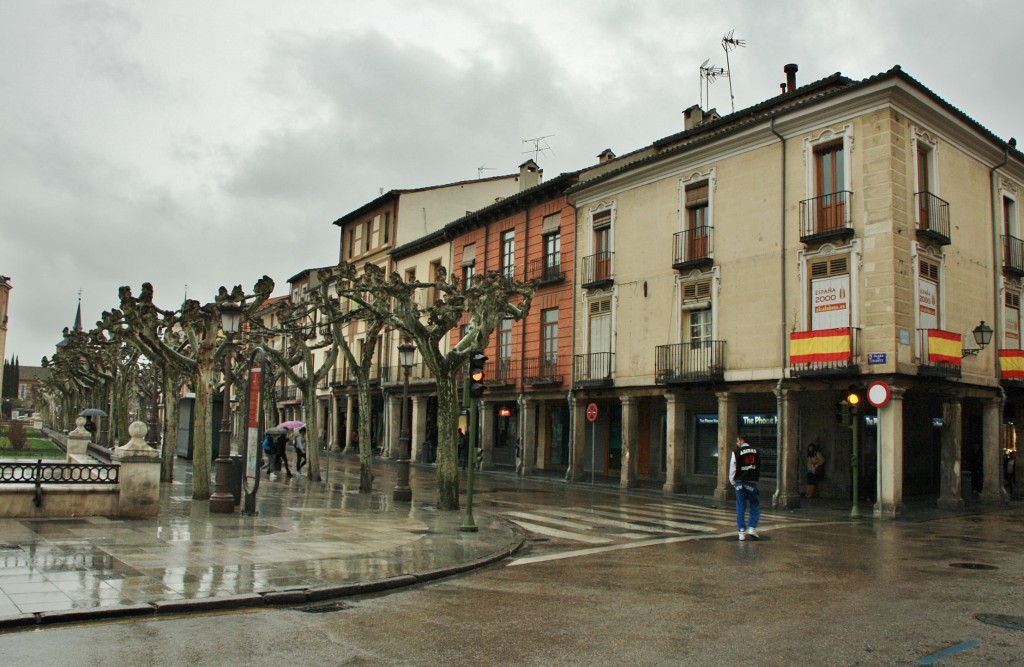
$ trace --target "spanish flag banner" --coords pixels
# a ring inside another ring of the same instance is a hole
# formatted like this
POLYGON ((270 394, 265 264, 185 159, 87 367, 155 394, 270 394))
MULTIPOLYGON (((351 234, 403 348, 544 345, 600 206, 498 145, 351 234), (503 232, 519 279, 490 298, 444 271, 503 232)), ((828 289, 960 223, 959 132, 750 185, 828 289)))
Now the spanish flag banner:
POLYGON ((960 334, 930 328, 927 332, 928 344, 928 364, 946 364, 960 367, 962 356, 962 346, 960 334))
POLYGON ((790 333, 790 361, 792 365, 845 361, 851 360, 851 328, 835 328, 811 331, 795 332, 790 333))
POLYGON ((1024 350, 999 350, 999 359, 1002 379, 1013 380, 1024 380, 1024 350))

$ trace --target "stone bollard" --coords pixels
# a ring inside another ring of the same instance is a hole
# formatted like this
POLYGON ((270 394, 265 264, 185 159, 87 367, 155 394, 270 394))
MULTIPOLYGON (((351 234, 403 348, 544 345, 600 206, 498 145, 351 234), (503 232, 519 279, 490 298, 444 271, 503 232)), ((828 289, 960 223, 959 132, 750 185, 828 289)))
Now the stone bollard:
POLYGON ((85 461, 88 455, 88 446, 91 441, 91 434, 83 427, 86 422, 85 417, 78 417, 76 420, 76 428, 67 434, 66 457, 67 462, 81 462, 85 461))
POLYGON ((160 453, 145 442, 145 438, 148 428, 144 422, 135 421, 128 428, 130 439, 125 445, 115 448, 111 456, 112 462, 120 465, 119 476, 119 488, 118 515, 129 517, 157 516, 159 508, 160 474, 161 465, 160 453))

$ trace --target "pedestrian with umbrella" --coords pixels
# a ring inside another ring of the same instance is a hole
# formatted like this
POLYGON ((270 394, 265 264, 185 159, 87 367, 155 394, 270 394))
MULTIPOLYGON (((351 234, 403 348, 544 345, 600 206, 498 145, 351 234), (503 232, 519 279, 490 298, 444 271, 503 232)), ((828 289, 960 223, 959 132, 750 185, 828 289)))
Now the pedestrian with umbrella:
POLYGON ((282 430, 282 434, 278 436, 275 441, 275 453, 274 468, 280 473, 282 461, 288 478, 293 476, 290 469, 287 454, 287 444, 293 429, 304 427, 304 423, 300 421, 287 421, 278 424, 277 428, 282 430))

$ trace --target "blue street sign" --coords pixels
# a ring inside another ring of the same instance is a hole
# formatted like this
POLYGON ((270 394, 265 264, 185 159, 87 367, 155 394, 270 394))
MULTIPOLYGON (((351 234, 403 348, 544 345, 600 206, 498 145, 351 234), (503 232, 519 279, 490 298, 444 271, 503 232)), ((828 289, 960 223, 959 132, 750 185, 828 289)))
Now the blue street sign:
POLYGON ((887 356, 886 353, 869 353, 868 357, 868 361, 869 365, 885 364, 887 356))

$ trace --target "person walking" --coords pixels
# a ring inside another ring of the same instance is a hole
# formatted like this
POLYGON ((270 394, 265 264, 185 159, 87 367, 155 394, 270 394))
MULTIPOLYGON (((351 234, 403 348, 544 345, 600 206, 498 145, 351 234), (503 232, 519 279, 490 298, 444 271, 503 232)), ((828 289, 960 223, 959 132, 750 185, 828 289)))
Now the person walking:
POLYGON ((741 434, 737 438, 730 462, 729 478, 735 489, 738 538, 741 542, 747 539, 759 539, 757 528, 760 516, 760 502, 757 482, 759 478, 760 458, 757 449, 747 443, 746 436, 741 434), (749 507, 749 521, 745 518, 749 507))
POLYGON ((275 442, 275 453, 274 468, 280 473, 282 461, 288 478, 293 476, 290 470, 286 451, 288 438, 291 429, 285 429, 285 432, 278 436, 275 442))
POLYGON ((826 459, 823 454, 819 451, 814 443, 809 443, 807 453, 807 485, 805 497, 809 499, 813 497, 816 492, 816 487, 820 479, 824 476, 826 459))
POLYGON ((300 472, 302 467, 307 461, 306 446, 307 448, 306 439, 307 428, 303 426, 297 431, 293 437, 293 444, 296 454, 296 472, 300 472))

